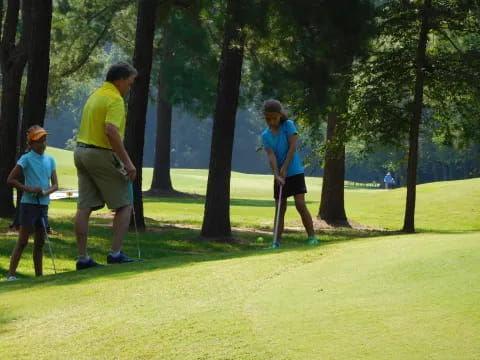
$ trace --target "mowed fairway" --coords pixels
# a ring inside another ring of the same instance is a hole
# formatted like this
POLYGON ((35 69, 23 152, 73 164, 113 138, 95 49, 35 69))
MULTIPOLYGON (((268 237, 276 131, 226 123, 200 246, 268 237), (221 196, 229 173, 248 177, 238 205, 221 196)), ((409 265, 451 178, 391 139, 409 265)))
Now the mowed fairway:
POLYGON ((0 354, 2 359, 337 359, 478 359, 480 355, 480 316, 479 312, 480 248, 477 233, 462 235, 419 235, 366 239, 287 251, 246 253, 241 256, 207 256, 172 257, 168 259, 46 278, 39 282, 32 281, 2 285, 1 290, 1 343, 0 354))
MULTIPOLYGON (((150 231, 140 235, 145 262, 74 272, 76 249, 71 220, 76 207, 73 200, 53 201, 50 210, 52 227, 60 233, 52 236, 59 274, 53 275, 49 255, 44 258, 44 278, 34 279, 30 244, 19 265, 19 282, 4 283, 10 253, 16 234, 0 234, 0 359, 383 359, 480 359, 480 179, 428 184, 417 187, 417 234, 407 235, 382 232, 353 231, 348 229, 318 233, 321 243, 315 247, 306 246, 303 232, 291 231, 285 235, 282 250, 263 251, 271 236, 260 231, 272 231, 271 177, 233 173, 232 178, 231 219, 241 243, 225 244, 198 241, 198 231, 203 215, 203 198, 148 198, 144 204, 150 231), (259 233, 266 238, 265 244, 254 241, 259 233), (166 224, 182 224, 177 228, 166 224)), ((350 189, 346 191, 346 210, 351 219, 365 225, 393 229, 402 227, 405 189, 389 191, 350 189)), ((108 210, 93 218, 90 236, 90 253, 102 263, 110 242, 108 210)), ((176 189, 204 195, 207 172, 203 170, 180 170, 172 171, 176 189)), ((317 213, 321 186, 320 179, 309 178, 309 206, 313 214, 317 213)), ((127 254, 135 254, 135 235, 131 232, 124 242, 127 254)), ((298 227, 299 219, 291 205, 287 214, 287 226, 298 227)), ((63 176, 73 179, 71 168, 63 176)), ((3 229, 7 220, 0 220, 3 229)))

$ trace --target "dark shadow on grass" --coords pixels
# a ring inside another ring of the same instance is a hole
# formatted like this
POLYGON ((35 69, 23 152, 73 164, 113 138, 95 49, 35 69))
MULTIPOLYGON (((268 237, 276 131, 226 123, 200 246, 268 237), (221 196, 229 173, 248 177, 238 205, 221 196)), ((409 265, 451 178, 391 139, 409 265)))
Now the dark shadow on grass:
MULTIPOLYGON (((144 199, 144 203, 157 203, 161 202, 168 203, 193 204, 197 204, 202 205, 205 203, 205 196, 199 196, 197 197, 152 197, 144 199)), ((237 206, 260 207, 274 207, 274 199, 261 199, 257 200, 253 199, 234 198, 230 200, 230 206, 237 206)), ((311 203, 315 203, 315 201, 306 201, 307 204, 311 203)), ((293 205, 293 199, 289 199, 289 203, 291 202, 293 205)))
MULTIPOLYGON (((37 287, 75 284, 97 278, 132 276, 139 273, 187 266, 197 263, 255 256, 261 256, 294 251, 312 251, 312 246, 307 246, 304 231, 285 231, 281 249, 271 250, 265 250, 271 240, 271 236, 254 231, 238 231, 233 234, 235 241, 228 243, 224 243, 200 240, 200 233, 199 229, 176 228, 171 226, 163 227, 159 222, 150 226, 148 231, 140 235, 140 244, 144 261, 130 264, 112 265, 78 271, 73 270, 75 266, 76 250, 75 238, 70 224, 64 222, 52 221, 52 226, 63 235, 52 239, 52 245, 57 259, 72 259, 72 271, 63 272, 56 275, 48 275, 38 278, 33 277, 33 269, 30 275, 21 274, 21 281, 4 284, 0 284, 0 293, 37 287), (267 237, 264 242, 259 243, 256 238, 260 235, 267 237)), ((316 248, 337 242, 352 241, 369 237, 388 236, 389 232, 346 229, 318 232, 320 243, 316 248)), ((105 257, 110 247, 111 238, 109 229, 101 226, 90 226, 89 254, 100 263, 105 263, 105 257)), ((125 239, 123 249, 127 255, 135 256, 137 252, 135 234, 130 232, 125 239)), ((44 259, 44 269, 48 266, 48 259, 44 259)))
MULTIPOLYGON (((204 205, 205 201, 205 196, 201 195, 182 193, 183 194, 188 194, 185 196, 155 196, 147 197, 143 198, 144 204, 149 203, 168 203, 189 204, 193 204, 204 205)), ((274 207, 274 199, 259 199, 233 198, 229 201, 231 206, 265 207, 274 207)), ((61 199, 55 201, 64 202, 75 202, 76 204, 76 199, 61 199)), ((308 201, 307 199, 306 204, 316 203, 316 201, 308 201)), ((289 203, 293 204, 293 198, 289 198, 289 203)))
POLYGON ((175 190, 168 190, 170 191, 162 190, 155 190, 151 189, 147 191, 143 191, 142 194, 144 200, 148 198, 177 198, 175 199, 182 198, 205 198, 205 196, 203 195, 192 193, 188 193, 175 190))

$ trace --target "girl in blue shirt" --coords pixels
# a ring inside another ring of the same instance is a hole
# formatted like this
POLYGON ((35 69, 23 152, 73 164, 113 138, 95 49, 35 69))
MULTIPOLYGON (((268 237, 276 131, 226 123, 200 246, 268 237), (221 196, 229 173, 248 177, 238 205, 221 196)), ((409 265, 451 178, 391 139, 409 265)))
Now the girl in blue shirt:
POLYGON ((268 127, 263 131, 261 136, 264 147, 267 153, 269 163, 274 175, 274 196, 276 204, 276 209, 278 209, 278 202, 281 201, 278 222, 278 228, 277 241, 274 240, 272 247, 277 249, 280 245, 279 240, 282 234, 284 226, 284 217, 287 206, 287 197, 292 196, 294 197, 296 208, 301 217, 304 226, 308 236, 308 243, 313 245, 318 244, 318 240, 315 236, 313 226, 313 222, 309 211, 305 203, 305 193, 307 192, 305 180, 303 164, 297 151, 297 131, 293 121, 287 119, 281 103, 276 100, 269 100, 264 103, 263 108, 264 117, 268 127), (282 187, 282 194, 281 199, 279 199, 280 187, 282 187))
POLYGON ((27 141, 31 150, 25 154, 21 156, 16 165, 8 176, 7 183, 19 190, 23 191, 21 203, 16 210, 20 212, 19 220, 20 226, 18 239, 11 256, 8 278, 8 281, 16 280, 15 273, 20 259, 24 249, 27 246, 30 235, 34 234, 34 240, 33 257, 35 272, 35 276, 41 276, 43 272, 42 262, 43 258, 43 247, 45 240, 45 234, 48 222, 48 206, 50 202, 49 195, 58 189, 55 160, 51 156, 44 154, 46 147, 47 132, 41 127, 36 125, 28 129, 27 136, 27 141), (19 181, 23 173, 25 184, 19 181))

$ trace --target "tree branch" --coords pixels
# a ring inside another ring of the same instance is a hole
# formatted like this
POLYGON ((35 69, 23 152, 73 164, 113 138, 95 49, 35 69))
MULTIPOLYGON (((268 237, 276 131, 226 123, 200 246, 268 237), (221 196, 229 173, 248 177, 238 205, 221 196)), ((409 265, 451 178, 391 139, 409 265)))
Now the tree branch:
POLYGON ((87 62, 91 55, 102 39, 106 33, 109 28, 110 24, 109 22, 108 24, 106 24, 101 32, 95 41, 90 47, 84 54, 84 56, 79 59, 75 65, 74 63, 71 67, 60 74, 61 77, 65 77, 69 76, 73 74, 77 71, 87 62))
POLYGON ((436 29, 437 32, 441 35, 449 42, 450 42, 453 47, 461 54, 463 54, 463 52, 454 42, 447 34, 446 32, 440 29, 436 29))

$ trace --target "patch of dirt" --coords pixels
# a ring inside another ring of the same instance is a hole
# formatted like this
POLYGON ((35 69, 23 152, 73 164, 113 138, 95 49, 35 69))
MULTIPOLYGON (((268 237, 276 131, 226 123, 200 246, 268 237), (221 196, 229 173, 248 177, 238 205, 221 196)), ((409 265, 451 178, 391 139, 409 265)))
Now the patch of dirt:
MULTIPOLYGON (((328 223, 323 220, 316 218, 312 218, 315 231, 321 232, 322 231, 339 231, 347 229, 350 229, 362 231, 388 231, 385 229, 372 227, 360 224, 349 219, 346 224, 333 225, 328 223)), ((164 223, 160 225, 148 225, 146 232, 151 233, 160 233, 173 230, 195 230, 199 231, 201 228, 197 226, 186 224, 164 223)), ((265 227, 256 228, 242 227, 232 227, 232 232, 239 232, 259 234, 263 234, 267 235, 273 232, 267 224, 265 227)), ((284 232, 305 232, 303 225, 300 220, 285 225, 284 232)))
MULTIPOLYGON (((2 228, 0 229, 0 233, 9 236, 18 236, 18 230, 13 228, 8 227, 6 228, 2 228)), ((48 233, 48 235, 52 235, 57 236, 62 235, 62 234, 50 227, 48 233)))
POLYGON ((205 198, 205 196, 203 195, 192 193, 187 193, 174 190, 169 191, 161 190, 150 190, 146 191, 142 191, 142 195, 144 198, 157 197, 172 197, 179 198, 177 197, 184 198, 205 198))
POLYGON ((347 223, 335 224, 330 224, 323 220, 316 217, 312 218, 315 231, 316 230, 338 230, 342 229, 349 228, 356 230, 382 231, 385 231, 385 229, 372 227, 358 223, 352 220, 347 220, 347 223))
MULTIPOLYGON (((389 231, 385 229, 372 227, 360 224, 354 221, 350 220, 343 224, 329 224, 323 220, 314 217, 312 218, 315 231, 319 232, 326 231, 339 231, 347 229, 351 229, 361 231, 389 231)), ((159 225, 147 225, 146 233, 162 233, 166 231, 179 230, 194 230, 198 231, 202 228, 198 226, 186 224, 167 223, 163 223, 151 218, 145 217, 145 220, 151 223, 155 223, 159 225)), ((272 233, 271 224, 263 224, 259 228, 239 227, 232 227, 232 232, 237 233, 245 233, 262 234, 267 235, 272 233)), ((286 232, 305 232, 303 225, 299 219, 298 221, 288 223, 283 230, 286 232)), ((105 219, 113 220, 114 211, 106 213, 100 213, 92 214, 92 218, 105 219)), ((17 236, 18 232, 14 229, 8 227, 0 229, 0 233, 10 236, 17 236)), ((101 227, 111 227, 113 223, 109 222, 110 223, 97 224, 91 225, 101 227)), ((49 235, 61 235, 53 229, 50 229, 49 235)), ((239 243, 243 241, 242 239, 238 238, 239 243)))

